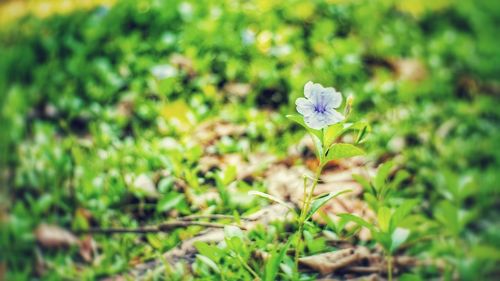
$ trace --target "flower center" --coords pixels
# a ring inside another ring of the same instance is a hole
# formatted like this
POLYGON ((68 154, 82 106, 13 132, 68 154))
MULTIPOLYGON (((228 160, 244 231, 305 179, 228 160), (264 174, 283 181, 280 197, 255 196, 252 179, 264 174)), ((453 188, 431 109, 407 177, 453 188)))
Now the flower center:
POLYGON ((326 110, 326 106, 322 104, 318 104, 314 106, 314 111, 317 113, 324 113, 326 110))

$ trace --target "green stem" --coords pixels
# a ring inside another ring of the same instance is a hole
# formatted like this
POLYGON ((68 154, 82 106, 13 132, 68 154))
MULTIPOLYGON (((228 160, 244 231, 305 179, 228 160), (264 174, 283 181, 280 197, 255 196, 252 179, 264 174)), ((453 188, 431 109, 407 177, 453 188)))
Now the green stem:
POLYGON ((305 209, 307 197, 306 198, 307 186, 307 179, 308 178, 304 177, 303 194, 304 198, 302 204, 301 213, 298 220, 298 221, 297 244, 295 254, 295 264, 298 274, 298 266, 300 250, 302 241, 303 223, 302 219, 303 215, 303 210, 305 209))
POLYGON ((225 278, 223 272, 223 267, 219 265, 219 269, 221 278, 221 281, 225 281, 225 278))
POLYGON ((387 267, 388 281, 392 281, 393 261, 392 256, 388 255, 387 258, 387 263, 388 263, 387 267))
POLYGON ((324 163, 320 163, 320 165, 317 170, 315 175, 312 187, 308 194, 308 199, 307 197, 306 205, 304 211, 304 222, 309 210, 309 209, 315 189, 319 181, 319 178, 323 169, 324 165, 324 163))
POLYGON ((298 239, 297 245, 295 253, 295 264, 298 275, 299 269, 299 261, 300 253, 302 245, 302 240, 304 225, 306 221, 307 216, 315 189, 319 181, 320 176, 325 163, 321 163, 317 169, 313 182, 312 186, 309 192, 307 194, 306 181, 304 181, 304 198, 301 212, 298 221, 298 235, 297 239, 298 239))
POLYGON ((296 249, 295 254, 295 264, 297 275, 299 271, 299 264, 300 250, 302 246, 302 239, 303 225, 304 224, 299 222, 298 236, 297 238, 298 240, 296 249))
POLYGON ((257 273, 246 263, 240 255, 237 255, 237 257, 240 262, 250 273, 254 278, 256 280, 261 280, 261 279, 257 273))

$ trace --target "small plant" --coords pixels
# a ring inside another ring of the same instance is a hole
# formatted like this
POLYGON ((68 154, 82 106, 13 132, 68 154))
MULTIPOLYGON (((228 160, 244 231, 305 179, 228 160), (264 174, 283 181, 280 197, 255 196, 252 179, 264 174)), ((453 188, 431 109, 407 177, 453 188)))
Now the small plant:
POLYGON ((390 161, 380 166, 374 180, 370 182, 359 176, 354 176, 365 188, 364 198, 376 215, 377 221, 375 225, 353 214, 340 214, 339 216, 345 221, 351 221, 362 227, 366 227, 371 233, 373 238, 383 249, 387 258, 387 271, 388 279, 392 281, 393 261, 393 254, 408 238, 410 234, 410 230, 401 226, 403 221, 418 202, 418 200, 406 200, 394 209, 391 203, 395 199, 394 192, 396 187, 404 180, 408 177, 408 173, 403 170, 398 171, 393 180, 389 181, 389 176, 394 166, 394 162, 390 161))
POLYGON ((302 252, 304 231, 305 226, 313 215, 325 204, 330 200, 348 191, 333 192, 314 196, 314 192, 320 179, 323 169, 328 162, 339 159, 352 157, 364 154, 364 151, 355 145, 346 143, 337 143, 336 140, 345 133, 353 130, 359 132, 356 139, 356 144, 360 143, 368 130, 367 124, 363 122, 349 123, 347 120, 350 113, 353 99, 348 97, 343 115, 336 110, 342 103, 342 95, 333 88, 325 88, 318 83, 308 82, 304 88, 304 92, 305 98, 300 98, 296 100, 296 105, 297 111, 303 116, 297 115, 287 115, 288 118, 305 128, 315 144, 315 150, 318 160, 318 166, 313 177, 304 176, 304 190, 302 204, 300 209, 297 213, 290 204, 268 194, 251 190, 250 194, 257 195, 272 200, 289 208, 295 216, 295 221, 297 225, 297 230, 294 236, 296 241, 295 248, 295 261, 296 273, 298 276, 298 266, 299 258, 302 252))
POLYGON ((240 228, 236 226, 229 225, 224 227, 224 241, 218 245, 210 245, 202 241, 198 241, 194 244, 199 253, 197 259, 219 275, 221 280, 231 279, 232 280, 244 278, 247 278, 249 273, 253 280, 261 280, 259 274, 248 264, 251 254, 254 249, 248 245, 245 235, 240 228), (228 267, 225 265, 223 260, 237 266, 237 272, 228 272, 228 267))

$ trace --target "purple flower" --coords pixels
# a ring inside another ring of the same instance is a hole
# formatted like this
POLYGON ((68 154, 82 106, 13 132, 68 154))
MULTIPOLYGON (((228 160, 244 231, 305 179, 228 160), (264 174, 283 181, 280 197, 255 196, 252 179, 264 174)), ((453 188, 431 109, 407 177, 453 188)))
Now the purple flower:
POLYGON ((344 116, 337 112, 335 109, 341 105, 342 101, 342 95, 333 88, 331 87, 325 88, 320 84, 309 81, 304 87, 304 94, 305 98, 298 98, 296 101, 296 108, 299 113, 303 115, 306 125, 313 129, 321 129, 344 120, 344 116))

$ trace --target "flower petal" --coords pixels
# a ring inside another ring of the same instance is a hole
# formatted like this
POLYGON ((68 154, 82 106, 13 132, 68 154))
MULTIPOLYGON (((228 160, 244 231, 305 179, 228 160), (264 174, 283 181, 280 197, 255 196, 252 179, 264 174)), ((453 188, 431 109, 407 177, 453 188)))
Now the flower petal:
POLYGON ((311 87, 310 97, 309 98, 313 104, 313 105, 318 106, 325 106, 326 104, 326 93, 321 85, 317 83, 314 83, 311 87))
MULTIPOLYGON (((318 83, 308 82, 304 88, 305 88, 305 93, 306 98, 310 99, 314 99, 314 97, 319 95, 324 89, 322 85, 318 83), (306 87, 307 85, 307 89, 306 87)), ((313 102, 314 104, 314 101, 313 102)))
POLYGON ((336 91, 333 87, 327 87, 329 88, 324 88, 324 93, 326 93, 327 97, 327 107, 331 108, 329 107, 337 108, 341 105, 342 101, 342 97, 341 93, 336 91))
POLYGON ((308 116, 304 116, 304 120, 307 126, 311 127, 310 128, 318 130, 324 128, 328 126, 328 121, 329 121, 326 115, 319 113, 315 113, 308 116))
POLYGON ((308 116, 314 113, 314 107, 312 103, 308 100, 304 98, 298 98, 295 103, 296 103, 296 110, 301 114, 304 116, 308 116))
POLYGON ((311 81, 310 81, 306 83, 304 87, 304 95, 306 98, 310 98, 311 96, 312 87, 314 83, 311 81))
POLYGON ((326 123, 329 125, 335 124, 340 122, 344 120, 345 118, 345 117, 334 109, 328 109, 326 112, 327 119, 326 123))

